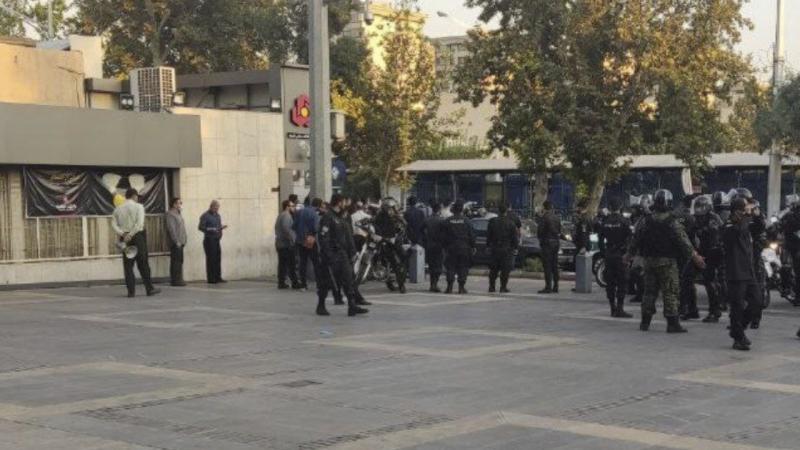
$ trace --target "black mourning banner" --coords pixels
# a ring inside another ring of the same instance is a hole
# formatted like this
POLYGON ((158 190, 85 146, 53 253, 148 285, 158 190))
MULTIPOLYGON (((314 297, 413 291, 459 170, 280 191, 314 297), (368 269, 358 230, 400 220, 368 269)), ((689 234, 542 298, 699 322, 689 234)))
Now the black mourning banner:
POLYGON ((23 167, 23 175, 27 217, 90 216, 107 216, 112 214, 115 207, 125 201, 125 190, 132 187, 139 192, 140 200, 148 214, 156 214, 165 213, 167 208, 166 189, 166 171, 159 169, 100 169, 23 167))

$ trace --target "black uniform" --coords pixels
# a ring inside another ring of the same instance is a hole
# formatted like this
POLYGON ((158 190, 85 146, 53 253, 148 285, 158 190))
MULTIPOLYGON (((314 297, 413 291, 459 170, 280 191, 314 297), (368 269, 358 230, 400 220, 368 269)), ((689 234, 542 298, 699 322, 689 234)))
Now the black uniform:
POLYGON ((540 216, 538 221, 537 236, 540 242, 545 281, 545 289, 554 292, 558 292, 559 277, 558 256, 560 247, 561 223, 559 218, 551 211, 546 211, 540 216))
MULTIPOLYGON (((694 282, 697 269, 696 265, 688 258, 682 256, 678 258, 678 266, 680 273, 680 287, 679 291, 680 311, 680 320, 686 320, 699 318, 699 311, 697 305, 697 293, 694 282)), ((696 228, 695 218, 687 208, 683 208, 675 213, 676 222, 682 226, 694 248, 697 249, 696 228)))
POLYGON ((707 214, 697 215, 695 219, 698 251, 705 259, 706 267, 703 271, 703 279, 709 302, 709 317, 703 321, 714 322, 721 316, 722 295, 721 284, 725 280, 724 273, 724 250, 722 240, 722 232, 724 224, 719 216, 713 212, 708 212, 707 214))
POLYGON ((423 243, 425 250, 426 262, 428 267, 432 291, 438 291, 438 282, 443 271, 443 263, 444 253, 441 241, 441 229, 444 219, 438 214, 434 214, 425 220, 423 231, 423 243))
POLYGON ((738 222, 731 220, 726 223, 723 233, 723 241, 725 256, 725 267, 728 286, 728 296, 731 323, 730 336, 738 342, 745 337, 744 331, 753 319, 760 316, 761 304, 761 294, 754 271, 753 260, 753 242, 750 230, 750 218, 744 218, 738 222))
POLYGON ((351 310, 355 308, 357 296, 355 292, 355 280, 352 263, 355 250, 350 238, 351 232, 350 227, 343 218, 331 210, 322 217, 320 221, 317 239, 322 269, 317 283, 319 306, 323 307, 328 291, 335 291, 338 286, 346 297, 351 310))
POLYGON ((460 292, 464 292, 464 287, 466 282, 472 259, 473 251, 475 247, 475 239, 473 231, 468 219, 462 213, 458 213, 444 220, 441 227, 441 241, 446 253, 445 263, 447 274, 448 292, 452 292, 453 284, 457 277, 460 292))
MULTIPOLYGON (((400 290, 404 292, 407 273, 407 259, 404 251, 402 247, 406 232, 406 224, 402 217, 396 214, 390 214, 387 210, 383 209, 378 214, 374 222, 376 234, 383 238, 382 247, 382 255, 392 272, 400 290)), ((386 282, 391 291, 394 289, 392 279, 386 282)))
POLYGON ((794 287, 795 299, 800 299, 800 208, 794 207, 782 217, 780 222, 781 230, 784 236, 786 248, 791 256, 793 271, 794 269, 794 287))
POLYGON ((508 279, 513 266, 519 243, 518 231, 515 222, 505 214, 491 219, 488 224, 487 237, 487 246, 491 252, 490 273, 489 271, 490 292, 494 292, 498 275, 499 273, 501 284, 501 292, 507 292, 508 279))
POLYGON ((766 270, 762 258, 762 252, 767 244, 767 224, 762 214, 754 214, 750 220, 749 229, 753 243, 753 258, 752 262, 756 281, 760 294, 758 297, 754 297, 748 298, 748 301, 759 302, 760 305, 756 313, 752 318, 751 325, 754 328, 758 328, 761 322, 764 298, 766 290, 766 270))
MULTIPOLYGON (((635 296, 629 301, 632 303, 641 303, 644 295, 644 268, 638 255, 632 264, 628 274, 628 282, 630 293, 635 296)), ((643 223, 643 219, 650 214, 645 208, 638 205, 632 208, 631 221, 634 231, 643 223)))
POLYGON ((611 309, 611 315, 616 318, 624 315, 624 301, 627 290, 628 269, 623 257, 627 253, 632 233, 630 221, 619 213, 612 213, 602 221, 599 231, 599 246, 605 257, 605 267, 606 293, 611 309))

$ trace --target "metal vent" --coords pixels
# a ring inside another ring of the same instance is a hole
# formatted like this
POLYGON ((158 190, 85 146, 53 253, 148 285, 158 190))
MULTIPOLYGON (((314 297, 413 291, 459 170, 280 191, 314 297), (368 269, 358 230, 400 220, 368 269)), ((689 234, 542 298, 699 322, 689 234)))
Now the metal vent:
POLYGON ((153 67, 151 68, 141 68, 132 70, 130 74, 131 93, 134 98, 134 109, 138 111, 149 112, 161 112, 173 106, 173 96, 175 92, 175 69, 167 67, 153 67))

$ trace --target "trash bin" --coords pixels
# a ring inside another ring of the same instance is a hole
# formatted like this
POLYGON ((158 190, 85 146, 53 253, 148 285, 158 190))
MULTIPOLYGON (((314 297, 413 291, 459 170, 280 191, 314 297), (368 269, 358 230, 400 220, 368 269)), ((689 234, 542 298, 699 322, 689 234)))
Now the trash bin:
POLYGON ((425 251, 423 247, 418 245, 413 245, 409 250, 408 266, 409 282, 415 284, 424 282, 425 278, 425 251))
POLYGON ((594 252, 584 252, 586 253, 576 255, 576 278, 575 276, 576 284, 576 292, 581 293, 592 293, 593 276, 592 269, 594 252))

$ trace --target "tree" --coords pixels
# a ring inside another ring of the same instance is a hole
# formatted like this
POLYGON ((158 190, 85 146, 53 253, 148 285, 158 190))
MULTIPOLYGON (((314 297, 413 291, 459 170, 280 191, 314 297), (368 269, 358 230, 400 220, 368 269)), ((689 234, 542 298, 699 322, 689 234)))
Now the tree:
POLYGON ((105 69, 109 75, 121 75, 136 67, 167 65, 175 67, 181 72, 229 71, 262 68, 266 66, 267 61, 286 61, 295 36, 290 27, 287 8, 284 2, 273 0, 74 0, 78 12, 72 20, 72 27, 79 32, 102 35, 107 38, 105 69))
POLYGON ((780 89, 777 99, 772 106, 765 107, 758 113, 756 121, 756 130, 762 149, 767 149, 771 147, 773 142, 783 149, 784 153, 796 155, 800 154, 800 77, 796 77, 780 89))
MULTIPOLYGON (((28 18, 32 23, 35 28, 45 34, 48 30, 48 5, 34 0, 0 0, 5 7, 16 12, 20 15, 12 14, 0 8, 0 36, 6 35, 9 36, 22 37, 26 35, 26 31, 21 16, 28 18)), ((65 20, 65 13, 67 9, 66 0, 53 0, 53 17, 54 29, 56 36, 63 35, 65 20)))
POLYGON ((399 9, 394 18, 395 27, 393 31, 385 35, 381 44, 384 52, 385 68, 373 65, 370 58, 365 58, 360 66, 364 79, 354 87, 338 86, 333 95, 333 103, 336 108, 345 110, 350 120, 349 138, 336 149, 349 163, 379 180, 382 193, 387 194, 390 185, 396 182, 408 184, 409 180, 396 172, 397 168, 413 160, 418 150, 439 144, 448 134, 437 129, 436 114, 438 107, 438 83, 435 76, 434 57, 433 49, 422 34, 421 30, 409 21, 411 9, 399 9))
POLYGON ((471 30, 468 46, 471 55, 454 75, 457 92, 461 100, 471 101, 475 107, 488 98, 497 109, 488 138, 494 147, 507 153, 512 151, 519 161, 521 169, 535 177, 534 209, 539 211, 548 194, 548 170, 559 163, 564 134, 562 119, 569 112, 571 99, 565 96, 561 85, 568 80, 566 58, 569 49, 563 37, 567 32, 569 9, 566 3, 547 0, 519 0, 507 1, 485 0, 467 0, 467 6, 484 8, 479 20, 487 22, 499 16, 500 30, 488 32, 479 29, 471 30))
MULTIPOLYGON (((492 62, 482 64, 487 71, 480 80, 483 90, 496 97, 500 103, 495 134, 505 138, 504 132, 521 134, 525 146, 513 148, 521 160, 531 160, 541 169, 543 160, 563 158, 568 174, 589 197, 589 211, 596 211, 606 183, 612 182, 626 170, 625 156, 638 153, 673 153, 693 166, 701 165, 720 138, 726 135, 712 99, 730 100, 731 89, 746 80, 752 71, 749 64, 733 50, 740 37, 740 29, 750 24, 741 14, 742 0, 571 0, 561 2, 515 0, 468 0, 467 4, 484 8, 480 19, 487 22, 499 16, 501 28, 499 35, 514 33, 521 38, 486 39, 499 56, 478 53, 473 58, 492 62), (502 107, 505 102, 521 102, 523 107, 502 107), (501 69, 491 69, 491 63, 501 65, 501 69)), ((481 41, 474 32, 473 44, 480 49, 481 41)))

